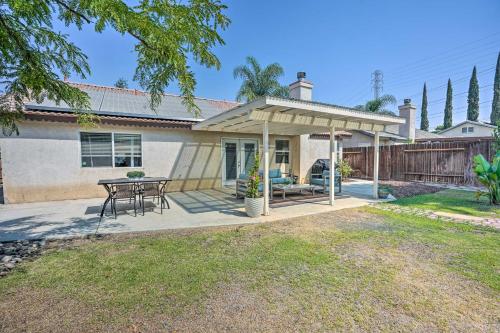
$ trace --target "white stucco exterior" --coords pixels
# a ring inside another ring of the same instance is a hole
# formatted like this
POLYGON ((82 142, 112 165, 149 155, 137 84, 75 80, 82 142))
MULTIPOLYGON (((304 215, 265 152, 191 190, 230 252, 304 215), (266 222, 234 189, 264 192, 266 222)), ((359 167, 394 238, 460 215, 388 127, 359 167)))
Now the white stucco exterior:
POLYGON ((492 136, 495 126, 479 122, 473 121, 464 121, 446 130, 440 132, 439 134, 446 137, 488 137, 492 136))
MULTIPOLYGON (((221 142, 222 138, 247 138, 256 139, 261 146, 261 136, 249 134, 200 132, 183 129, 158 129, 130 126, 101 126, 97 129, 85 130, 75 124, 34 121, 24 121, 19 124, 20 136, 0 137, 0 147, 2 154, 2 169, 4 185, 4 195, 6 203, 12 203, 98 197, 105 195, 104 189, 96 185, 99 179, 125 177, 129 170, 142 170, 149 176, 164 176, 174 179, 168 186, 168 191, 176 191, 211 188, 220 188, 222 179, 222 159, 221 142), (103 132, 136 133, 142 135, 142 167, 136 168, 102 167, 90 168, 81 167, 80 147, 80 131, 103 132)), ((270 136, 271 168, 280 168, 285 171, 289 171, 289 165, 276 165, 274 151, 276 136, 270 136)), ((293 148, 293 137, 279 136, 290 139, 291 151, 293 148)), ((291 159, 293 164, 294 152, 291 152, 291 159)))

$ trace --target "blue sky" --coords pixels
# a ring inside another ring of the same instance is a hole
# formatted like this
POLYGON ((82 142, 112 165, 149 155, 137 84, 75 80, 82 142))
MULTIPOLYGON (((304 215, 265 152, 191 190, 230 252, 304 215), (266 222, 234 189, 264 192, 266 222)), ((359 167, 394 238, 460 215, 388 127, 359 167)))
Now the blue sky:
MULTIPOLYGON (((247 55, 254 55, 263 66, 276 61, 286 69, 282 84, 294 82, 297 71, 306 71, 308 79, 314 83, 313 100, 349 106, 361 104, 374 96, 370 86, 371 73, 378 68, 384 72, 384 93, 394 94, 400 102, 409 96, 420 109, 422 84, 426 80, 428 85, 429 115, 432 128, 442 122, 447 78, 452 78, 454 93, 454 124, 465 119, 468 82, 473 65, 477 65, 480 90, 480 119, 488 120, 491 107, 494 67, 500 47, 500 0, 353 0, 335 1, 263 0, 243 1, 224 1, 229 7, 226 13, 233 22, 222 35, 227 45, 213 49, 223 63, 220 71, 193 65, 197 78, 196 96, 233 100, 241 82, 232 79, 233 68, 243 63, 247 55)), ((89 57, 92 73, 86 82, 111 86, 120 76, 128 79, 131 88, 140 88, 132 79, 135 67, 134 40, 111 31, 96 35, 90 27, 81 31, 56 24, 57 29, 69 34, 71 38, 89 57)), ((176 93, 179 89, 173 84, 166 91, 176 93)), ((76 77, 71 77, 71 81, 84 81, 76 77)))

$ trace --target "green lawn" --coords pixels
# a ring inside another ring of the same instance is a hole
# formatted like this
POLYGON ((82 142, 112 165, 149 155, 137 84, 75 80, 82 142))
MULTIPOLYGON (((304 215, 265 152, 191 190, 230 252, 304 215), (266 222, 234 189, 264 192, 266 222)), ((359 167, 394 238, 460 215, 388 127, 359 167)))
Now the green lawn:
POLYGON ((117 236, 97 241, 84 241, 70 249, 52 250, 33 262, 25 263, 14 273, 0 280, 0 331, 5 332, 32 331, 53 332, 110 331, 268 331, 330 331, 334 330, 379 331, 488 331, 498 327, 500 287, 500 233, 492 229, 394 214, 371 208, 348 210, 267 224, 175 232, 142 236, 117 236))
POLYGON ((444 190, 439 192, 398 199, 392 203, 397 205, 426 209, 429 210, 461 214, 481 217, 496 216, 500 216, 500 207, 489 205, 488 199, 484 196, 477 200, 475 196, 475 192, 456 190, 444 190))

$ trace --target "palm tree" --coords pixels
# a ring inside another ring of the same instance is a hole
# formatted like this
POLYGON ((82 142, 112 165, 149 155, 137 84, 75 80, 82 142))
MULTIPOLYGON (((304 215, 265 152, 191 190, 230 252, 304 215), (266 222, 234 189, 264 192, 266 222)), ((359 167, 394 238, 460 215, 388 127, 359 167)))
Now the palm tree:
POLYGON ((263 96, 288 97, 288 87, 280 85, 278 78, 284 74, 283 68, 277 63, 273 63, 262 69, 257 60, 253 56, 248 56, 246 59, 247 65, 242 65, 235 68, 233 72, 234 79, 241 78, 243 81, 236 97, 237 101, 245 100, 248 102, 263 96))
POLYGON ((363 111, 377 113, 393 115, 395 113, 385 108, 390 105, 395 105, 397 102, 396 98, 392 95, 386 95, 381 96, 378 98, 369 101, 364 105, 358 105, 354 107, 357 109, 363 111))

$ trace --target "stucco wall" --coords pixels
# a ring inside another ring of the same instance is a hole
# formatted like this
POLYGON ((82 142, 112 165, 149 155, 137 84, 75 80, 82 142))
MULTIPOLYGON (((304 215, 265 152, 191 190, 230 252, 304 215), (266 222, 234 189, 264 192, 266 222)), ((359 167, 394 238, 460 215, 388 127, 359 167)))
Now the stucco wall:
MULTIPOLYGON (((374 138, 372 137, 359 132, 353 131, 352 132, 352 136, 353 137, 344 139, 344 140, 343 144, 344 148, 363 147, 367 147, 375 145, 374 144, 374 138)), ((380 140, 380 145, 386 145, 395 144, 395 142, 389 140, 381 137, 380 140)))
MULTIPOLYGON (((2 159, 5 199, 7 203, 29 202, 81 198, 100 197, 105 196, 104 190, 96 184, 99 179, 124 177, 132 168, 82 168, 80 158, 80 145, 79 132, 83 130, 74 124, 25 121, 19 124, 20 136, 0 137, 0 146, 2 159)), ((229 133, 220 133, 193 131, 182 129, 157 129, 123 126, 101 126, 90 131, 133 133, 142 133, 142 148, 143 168, 133 168, 142 170, 149 176, 167 176, 174 180, 168 187, 168 191, 188 190, 221 187, 221 170, 222 163, 221 138, 225 137, 258 139, 262 145, 261 136, 229 133)), ((271 135, 270 142, 271 168, 280 167, 275 164, 274 147, 275 138, 271 135)), ((294 153, 290 157, 293 163, 294 153)), ((286 165, 281 169, 288 169, 286 165)))
POLYGON ((466 123, 461 126, 449 130, 445 132, 442 132, 441 135, 448 137, 481 137, 492 136, 493 134, 493 128, 491 128, 484 126, 470 124, 466 123), (474 132, 470 133, 462 133, 462 128, 465 127, 472 127, 474 128, 474 132))

